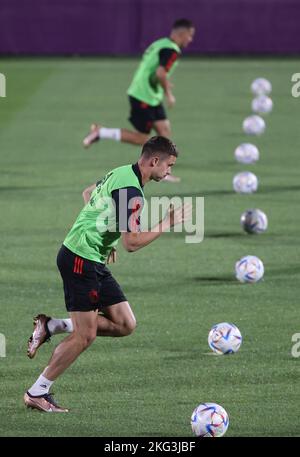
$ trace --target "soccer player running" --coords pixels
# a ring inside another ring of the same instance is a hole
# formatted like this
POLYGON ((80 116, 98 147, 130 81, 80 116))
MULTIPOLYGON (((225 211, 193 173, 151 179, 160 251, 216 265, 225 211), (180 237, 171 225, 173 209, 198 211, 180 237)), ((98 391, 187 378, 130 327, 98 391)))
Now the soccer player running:
POLYGON ((33 333, 29 339, 27 353, 30 358, 34 357, 39 347, 54 334, 66 332, 70 334, 55 349, 47 366, 37 380, 24 395, 24 402, 27 407, 47 412, 68 412, 68 410, 59 406, 54 400, 50 390, 53 383, 77 358, 81 353, 91 345, 97 336, 123 337, 131 334, 135 328, 136 322, 133 312, 121 288, 104 263, 115 262, 115 248, 120 237, 126 250, 132 252, 144 247, 159 237, 173 226, 191 218, 191 206, 182 206, 175 209, 171 206, 163 219, 150 231, 140 231, 140 216, 144 200, 143 186, 151 180, 159 181, 169 174, 178 154, 176 147, 168 138, 156 136, 147 141, 143 146, 141 156, 136 164, 119 167, 109 172, 102 180, 86 189, 83 194, 85 205, 63 243, 57 257, 57 263, 63 282, 66 306, 70 319, 53 319, 43 314, 38 315, 35 319, 33 333))
MULTIPOLYGON (((174 24, 169 38, 162 38, 152 43, 145 51, 141 62, 134 75, 133 79, 127 92, 128 93, 131 110, 129 119, 135 130, 129 130, 121 128, 108 128, 96 123, 92 124, 90 132, 83 140, 83 144, 86 148, 100 139, 109 139, 139 145, 143 145, 148 140, 151 130, 154 129, 158 135, 164 136, 170 139, 171 131, 171 127, 162 103, 165 96, 169 108, 173 107, 176 101, 172 91, 172 85, 169 81, 169 78, 173 72, 177 64, 182 49, 186 47, 192 42, 195 31, 195 27, 191 21, 186 19, 179 19, 174 24)), ((174 181, 178 181, 179 179, 169 175, 164 180, 174 181)))

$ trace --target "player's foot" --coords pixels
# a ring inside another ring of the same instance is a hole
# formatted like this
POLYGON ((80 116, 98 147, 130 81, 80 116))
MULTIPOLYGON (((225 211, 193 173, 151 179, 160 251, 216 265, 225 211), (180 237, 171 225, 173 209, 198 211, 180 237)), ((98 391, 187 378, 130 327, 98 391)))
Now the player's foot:
POLYGON ((86 148, 87 148, 92 144, 95 142, 99 141, 99 130, 101 126, 99 124, 93 123, 90 127, 90 133, 84 138, 83 142, 83 146, 86 148))
POLYGON ((167 182, 171 182, 176 183, 181 181, 181 178, 178 177, 170 174, 171 175, 167 175, 161 180, 167 182))
POLYGON ((35 355, 39 347, 46 341, 50 340, 51 335, 50 334, 47 324, 51 317, 47 316, 44 314, 38 314, 34 319, 33 326, 34 324, 33 332, 28 341, 27 352, 28 357, 32 359, 35 355))
POLYGON ((27 391, 24 396, 24 402, 27 407, 27 408, 36 409, 45 412, 56 412, 58 413, 69 412, 69 410, 61 407, 57 405, 53 398, 53 394, 48 393, 41 396, 35 397, 31 396, 27 391))

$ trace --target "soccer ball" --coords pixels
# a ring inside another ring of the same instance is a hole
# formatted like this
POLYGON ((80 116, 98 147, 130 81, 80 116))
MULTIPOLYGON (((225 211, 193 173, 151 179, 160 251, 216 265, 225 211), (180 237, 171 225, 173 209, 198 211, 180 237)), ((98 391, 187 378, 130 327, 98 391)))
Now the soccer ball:
POLYGON ((191 425, 194 436, 195 435, 198 437, 219 437, 223 436, 226 432, 228 428, 229 422, 229 418, 227 413, 224 408, 219 405, 215 403, 200 403, 195 409, 192 414, 191 419, 191 425))
POLYGON ((237 161, 243 163, 252 163, 256 162, 259 158, 259 152, 258 148, 254 145, 249 143, 241 143, 235 150, 234 154, 237 161))
POLYGON ((234 190, 238 193, 252 193, 256 191, 258 187, 258 180, 255 174, 245 171, 247 172, 242 172, 235 175, 233 181, 233 186, 234 190))
POLYGON ((265 95, 260 95, 253 99, 252 104, 252 108, 253 112, 262 114, 266 114, 271 112, 273 108, 273 102, 271 98, 265 95))
POLYGON ((236 277, 240 282, 245 283, 255 283, 261 280, 264 274, 264 267, 262 261, 256 256, 249 255, 242 258, 236 262, 235 267, 235 271, 236 277))
POLYGON ((251 85, 251 90, 254 95, 261 95, 270 94, 272 90, 272 84, 267 79, 263 78, 258 78, 254 80, 251 85))
POLYGON ((256 233, 261 233, 266 231, 268 226, 268 221, 267 217, 265 213, 259 209, 249 209, 242 213, 240 220, 240 222, 243 228, 246 232, 251 234, 256 233))
POLYGON ((256 136, 260 135, 265 131, 266 125, 264 119, 257 115, 252 115, 248 117, 243 121, 243 129, 246 134, 252 135, 256 135, 256 136))
POLYGON ((238 328, 233 324, 225 322, 214 325, 211 329, 208 336, 208 343, 210 348, 216 353, 220 355, 223 354, 229 354, 234 353, 238 351, 241 345, 242 341, 242 336, 238 328))

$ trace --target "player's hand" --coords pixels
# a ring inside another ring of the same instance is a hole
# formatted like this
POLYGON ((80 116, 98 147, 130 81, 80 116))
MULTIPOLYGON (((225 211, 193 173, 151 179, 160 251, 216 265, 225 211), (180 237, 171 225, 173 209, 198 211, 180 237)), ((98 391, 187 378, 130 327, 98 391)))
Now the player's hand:
POLYGON ((117 259, 117 252, 115 248, 112 248, 112 249, 107 259, 107 264, 115 263, 117 259))
POLYGON ((175 97, 174 96, 170 91, 169 93, 167 93, 166 97, 167 101, 167 105, 170 109, 171 108, 175 105, 176 101, 175 97))
POLYGON ((168 210, 167 216, 166 217, 169 227, 172 227, 187 220, 191 219, 192 213, 192 205, 190 204, 185 204, 175 209, 173 204, 171 204, 168 210))

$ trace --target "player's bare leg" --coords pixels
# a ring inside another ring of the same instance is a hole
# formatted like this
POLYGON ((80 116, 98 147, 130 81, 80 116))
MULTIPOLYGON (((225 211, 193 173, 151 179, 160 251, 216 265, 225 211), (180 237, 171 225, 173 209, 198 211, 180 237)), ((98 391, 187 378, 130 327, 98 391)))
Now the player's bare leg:
POLYGON ((79 355, 93 343, 97 335, 97 328, 98 310, 85 312, 71 312, 70 314, 73 325, 73 332, 60 343, 55 349, 50 360, 48 365, 42 374, 48 379, 54 381, 59 376, 76 360, 79 355))
POLYGON ((137 145, 142 145, 149 139, 149 135, 137 131, 133 131, 125 129, 113 128, 108 128, 104 127, 99 124, 93 123, 90 128, 90 133, 84 138, 83 143, 83 147, 87 148, 93 144, 101 139, 109 139, 113 140, 132 144, 137 145))
POLYGON ((96 337, 97 331, 98 310, 87 312, 74 312, 70 313, 73 325, 73 332, 58 345, 54 351, 48 365, 43 372, 29 390, 25 393, 24 398, 25 405, 29 408, 36 409, 46 412, 68 412, 68 410, 59 406, 53 401, 53 395, 49 391, 55 379, 65 371, 77 358, 82 352, 90 346, 96 337))
POLYGON ((145 142, 149 140, 149 135, 147 134, 136 131, 132 131, 125 129, 121 129, 121 141, 123 142, 132 144, 137 145, 144 145, 145 142))
MULTIPOLYGON (((102 336, 119 337, 126 336, 132 333, 136 326, 136 321, 134 315, 128 302, 120 302, 120 303, 106 307, 102 313, 97 316, 97 336, 102 336)), ((34 331, 28 342, 27 356, 32 359, 41 345, 55 335, 65 333, 72 333, 74 330, 72 319, 69 318, 61 319, 52 318, 43 314, 40 314, 35 318, 34 331)))
POLYGON ((136 320, 131 308, 128 302, 120 302, 120 303, 106 307, 104 308, 103 315, 98 315, 97 326, 97 336, 101 336, 120 337, 129 335, 133 332, 136 327, 136 320))
MULTIPOLYGON (((155 121, 153 126, 155 130, 158 135, 163 136, 169 138, 171 137, 171 127, 170 122, 168 119, 165 119, 161 120, 155 121)), ((180 182, 180 178, 170 174, 165 177, 162 181, 175 182, 180 182)))
POLYGON ((159 120, 154 122, 153 126, 155 130, 158 135, 163 136, 167 138, 170 138, 171 134, 171 125, 169 120, 167 119, 162 119, 164 120, 159 120))

